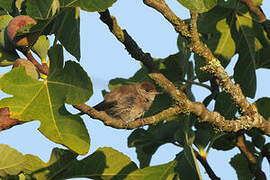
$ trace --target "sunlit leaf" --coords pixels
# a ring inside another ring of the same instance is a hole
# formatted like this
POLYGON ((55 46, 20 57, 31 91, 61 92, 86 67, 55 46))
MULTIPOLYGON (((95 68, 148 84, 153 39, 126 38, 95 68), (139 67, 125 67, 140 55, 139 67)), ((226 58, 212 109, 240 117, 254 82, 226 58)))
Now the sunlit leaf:
POLYGON ((188 9, 194 12, 197 12, 202 13, 208 11, 214 7, 216 6, 217 2, 217 0, 178 0, 178 2, 179 2, 188 9))
POLYGON ((26 161, 25 157, 19 152, 16 150, 6 145, 0 144, 0 177, 4 177, 8 175, 16 175, 23 169, 25 161, 26 161))
POLYGON ((94 179, 108 179, 106 180, 115 179, 123 179, 131 172, 137 169, 137 167, 135 163, 131 161, 129 157, 120 152, 108 147, 100 148, 89 156, 81 160, 76 160, 72 161, 67 165, 60 171, 54 171, 54 179, 66 179, 78 177, 82 177, 94 179))
POLYGON ((175 170, 174 170, 176 165, 176 161, 172 161, 170 162, 165 164, 153 166, 147 167, 143 169, 139 169, 129 174, 125 180, 134 180, 132 179, 141 180, 154 180, 152 179, 159 180, 173 180, 176 174, 175 175, 175 170))
POLYGON ((65 103, 72 104, 81 104, 88 100, 92 93, 92 87, 91 82, 85 71, 77 63, 70 61, 66 62, 63 68, 63 51, 61 46, 56 46, 49 51, 49 55, 51 62, 49 75, 47 80, 41 81, 36 80, 25 74, 24 68, 15 68, 10 72, 4 75, 4 77, 0 79, 0 87, 5 93, 15 95, 10 98, 5 98, 0 101, 0 107, 9 107, 12 116, 10 117, 24 121, 39 120, 41 123, 39 131, 43 133, 46 137, 55 142, 66 146, 72 150, 80 154, 87 154, 89 147, 89 137, 88 132, 80 116, 70 114, 65 107, 65 103))

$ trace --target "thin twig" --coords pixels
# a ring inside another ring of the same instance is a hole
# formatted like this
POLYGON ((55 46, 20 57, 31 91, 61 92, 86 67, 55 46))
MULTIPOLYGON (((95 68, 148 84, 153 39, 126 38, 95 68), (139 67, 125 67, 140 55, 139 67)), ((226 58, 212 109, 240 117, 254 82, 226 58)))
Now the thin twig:
POLYGON ((126 30, 122 30, 119 25, 118 25, 115 17, 111 16, 109 11, 107 8, 107 10, 103 12, 99 12, 100 16, 100 20, 107 25, 110 30, 116 37, 125 47, 131 56, 133 58, 137 60, 142 62, 147 68, 150 73, 158 72, 158 71, 154 64, 153 59, 150 54, 151 53, 144 53, 140 47, 138 45, 128 33, 126 30))
POLYGON ((236 144, 237 146, 243 154, 244 154, 247 159, 249 163, 249 168, 252 173, 255 177, 257 179, 262 180, 266 180, 266 178, 265 174, 261 169, 261 168, 258 164, 256 157, 251 153, 245 143, 245 139, 244 135, 239 135, 237 138, 237 142, 236 144))
POLYGON ((212 89, 209 85, 194 81, 190 80, 186 80, 184 79, 183 81, 189 84, 192 84, 200 86, 206 88, 211 91, 212 89))
POLYGON ((197 151, 193 149, 195 153, 196 157, 198 160, 203 166, 207 173, 210 179, 211 178, 213 180, 221 180, 221 178, 216 175, 214 171, 213 171, 211 167, 207 161, 207 159, 201 156, 197 151))
POLYGON ((266 17, 263 11, 260 7, 256 6, 252 0, 241 0, 242 3, 246 4, 246 5, 252 13, 253 12, 257 17, 259 22, 263 27, 267 34, 267 36, 270 40, 270 21, 266 19, 266 17))
POLYGON ((260 23, 264 22, 265 20, 266 22, 266 18, 264 14, 259 7, 254 4, 252 0, 239 0, 243 3, 247 5, 246 6, 250 9, 249 10, 254 13, 257 17, 260 23))

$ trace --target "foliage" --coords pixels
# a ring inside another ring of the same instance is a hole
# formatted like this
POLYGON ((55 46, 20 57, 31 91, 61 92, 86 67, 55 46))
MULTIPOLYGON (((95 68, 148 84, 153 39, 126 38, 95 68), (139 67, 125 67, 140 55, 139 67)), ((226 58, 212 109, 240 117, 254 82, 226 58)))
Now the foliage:
MULTIPOLYGON (((139 167, 124 154, 109 147, 103 147, 81 160, 77 159, 78 155, 84 155, 88 153, 90 146, 90 137, 80 114, 72 114, 64 107, 68 104, 74 106, 83 104, 89 100, 93 93, 91 79, 78 62, 80 61, 80 10, 88 12, 102 12, 113 5, 117 0, 6 0, 0 2, 0 67, 13 65, 14 61, 20 57, 17 52, 20 51, 25 55, 30 52, 34 52, 42 63, 49 68, 48 74, 40 72, 40 76, 38 80, 26 74, 26 67, 18 67, 14 68, 0 78, 0 89, 10 96, 0 100, 0 109, 9 108, 8 114, 0 114, 0 124, 10 119, 17 120, 19 124, 36 120, 40 121, 39 131, 50 140, 68 148, 68 150, 56 148, 52 151, 50 161, 44 162, 38 157, 29 154, 25 155, 6 145, 0 145, 0 179, 64 179, 82 177, 97 179, 136 179, 153 180, 202 179, 197 159, 201 158, 206 163, 207 154, 211 148, 222 151, 226 151, 239 146, 239 136, 251 137, 251 141, 245 141, 246 146, 256 159, 256 164, 247 158, 244 151, 231 158, 230 164, 235 169, 239 179, 251 179, 256 176, 250 164, 260 167, 263 158, 269 156, 269 145, 263 132, 256 129, 244 130, 237 132, 222 132, 208 123, 201 123, 194 114, 182 114, 167 118, 161 122, 150 125, 146 128, 136 128, 128 138, 128 147, 135 147, 140 166, 139 167), (15 34, 19 36, 34 35, 34 43, 22 48, 15 45, 7 36, 6 29, 12 18, 20 15, 28 15, 36 21, 37 25, 21 27, 15 34), (155 166, 150 166, 151 159, 160 146, 169 143, 179 146, 179 151, 174 160, 167 163, 155 166), (77 61, 65 61, 63 55, 64 49, 74 57, 77 61), (55 41, 51 46, 48 35, 54 35, 55 41)), ((257 86, 256 81, 256 69, 270 67, 270 42, 265 31, 255 15, 250 11, 246 5, 238 0, 205 0, 201 1, 193 0, 178 0, 178 2, 191 11, 199 13, 198 22, 198 30, 200 38, 221 62, 222 66, 226 67, 234 56, 239 55, 234 69, 233 80, 238 83, 246 97, 254 98, 257 86)), ((165 58, 154 59, 154 66, 169 80, 178 88, 184 92, 191 101, 196 101, 191 88, 195 84, 209 89, 212 94, 205 98, 205 105, 214 102, 214 111, 219 112, 225 119, 236 120, 241 112, 226 90, 222 92, 205 83, 214 79, 213 75, 202 70, 205 65, 204 58, 190 52, 189 40, 180 34, 177 41, 178 52, 165 58)), ((120 78, 112 79, 109 83, 110 90, 125 84, 134 84, 151 79, 148 75, 147 66, 143 66, 129 79, 120 78)), ((174 101, 169 94, 158 94, 146 117, 152 116, 174 105, 174 101)), ((269 121, 270 117, 269 109, 270 103, 269 97, 264 97, 255 101, 260 114, 269 121)), ((254 4, 259 5, 263 2, 256 0, 254 4)), ((158 87, 158 91, 162 91, 162 87, 158 87)))

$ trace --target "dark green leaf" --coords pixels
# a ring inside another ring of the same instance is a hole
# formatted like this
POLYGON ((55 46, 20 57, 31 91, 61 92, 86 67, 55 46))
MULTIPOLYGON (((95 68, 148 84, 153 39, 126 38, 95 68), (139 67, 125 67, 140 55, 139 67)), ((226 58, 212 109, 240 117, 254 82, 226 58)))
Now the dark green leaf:
POLYGON ((166 143, 174 141, 174 135, 177 129, 179 128, 180 124, 176 121, 170 121, 166 123, 158 123, 160 124, 150 126, 147 130, 141 129, 137 129, 131 133, 131 134, 128 138, 128 146, 131 147, 136 147, 137 156, 140 162, 140 167, 144 167, 148 166, 152 157, 152 156, 160 146, 166 143))
POLYGON ((53 1, 54 0, 27 0, 26 3, 26 9, 27 15, 33 17, 35 19, 46 19, 50 17, 51 13, 51 8, 53 1))
POLYGON ((195 71, 198 78, 200 82, 205 82, 211 79, 212 77, 213 76, 209 73, 205 71, 202 71, 200 68, 204 66, 205 66, 205 64, 204 59, 199 56, 196 54, 194 55, 195 65, 195 71))
POLYGON ((265 98, 261 98, 256 101, 256 105, 260 114, 265 118, 265 119, 270 120, 270 98, 264 97, 265 98))
POLYGON ((192 145, 194 138, 194 134, 192 133, 187 133, 192 131, 188 130, 186 130, 186 132, 184 132, 184 150, 178 154, 176 158, 177 164, 175 168, 175 170, 178 174, 180 178, 180 179, 187 180, 201 180, 200 170, 199 169, 196 157, 193 150, 192 145), (192 177, 191 175, 192 173, 192 177))
POLYGON ((12 8, 13 0, 1 0, 0 3, 0 8, 2 8, 9 12, 12 12, 14 10, 12 8))
POLYGON ((214 111, 216 111, 220 113, 222 115, 227 119, 233 119, 236 112, 237 112, 237 108, 236 105, 232 99, 230 95, 224 92, 217 94, 215 105, 214 111))
POLYGON ((194 143, 198 149, 205 149, 205 148, 213 138, 215 138, 217 135, 214 130, 212 125, 208 123, 198 123, 196 126, 195 136, 195 140, 194 143))
POLYGON ((236 155, 231 159, 230 164, 236 171, 238 179, 239 180, 252 180, 254 176, 252 174, 249 170, 248 165, 249 167, 248 162, 248 160, 246 158, 243 154, 238 154, 236 155))
POLYGON ((80 51, 80 20, 79 16, 77 16, 75 8, 64 8, 66 9, 62 9, 54 21, 51 29, 51 33, 55 33, 56 37, 62 44, 69 53, 75 57, 79 61, 81 56, 80 51))
POLYGON ((236 145, 237 140, 235 135, 231 133, 229 134, 230 133, 225 134, 224 132, 224 134, 217 138, 215 140, 212 146, 214 149, 226 151, 231 149, 235 147, 236 145))
POLYGON ((262 149, 265 143, 265 137, 262 135, 257 135, 259 136, 252 137, 252 141, 256 147, 260 148, 261 149, 262 149))
POLYGON ((257 70, 259 68, 268 68, 269 70, 270 66, 270 45, 265 47, 264 47, 258 51, 256 53, 256 66, 257 70))

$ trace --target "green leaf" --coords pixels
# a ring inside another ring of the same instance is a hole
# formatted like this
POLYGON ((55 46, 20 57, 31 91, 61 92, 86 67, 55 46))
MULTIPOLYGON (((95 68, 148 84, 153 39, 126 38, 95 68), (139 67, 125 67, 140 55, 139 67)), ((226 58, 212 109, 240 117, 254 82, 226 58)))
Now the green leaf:
POLYGON ((103 1, 97 0, 82 0, 78 1, 80 2, 80 8, 83 10, 92 12, 99 11, 103 11, 112 6, 117 0, 101 0, 103 1))
POLYGON ((170 162, 165 164, 154 166, 147 167, 142 169, 139 169, 129 174, 125 180, 134 180, 132 179, 141 180, 139 179, 146 180, 173 180, 175 176, 174 167, 175 169, 176 161, 172 161, 170 162))
POLYGON ((227 63, 232 58, 236 51, 236 43, 232 36, 231 31, 231 27, 234 21, 233 20, 231 15, 232 13, 233 12, 225 8, 219 7, 221 6, 216 6, 215 8, 208 12, 201 15, 198 20, 198 31, 206 36, 205 42, 207 45, 212 51, 216 56, 226 59, 227 63))
POLYGON ((208 123, 198 123, 197 125, 196 123, 195 139, 194 143, 198 149, 205 149, 205 148, 213 138, 215 138, 217 135, 214 130, 212 125, 208 123))
POLYGON ((3 15, 1 16, 0 17, 0 29, 1 31, 5 29, 9 23, 13 18, 12 16, 8 15, 3 15))
POLYGON ((137 169, 137 167, 135 163, 131 161, 129 157, 125 156, 124 154, 113 149, 108 147, 100 148, 89 156, 79 161, 77 160, 69 161, 67 165, 59 171, 53 171, 54 173, 52 177, 55 179, 67 179, 71 178, 82 177, 94 179, 123 179, 131 172, 137 169))
POLYGON ((130 136, 128 138, 128 146, 131 147, 136 147, 137 157, 140 162, 140 167, 143 168, 149 165, 151 160, 152 156, 160 146, 166 143, 174 141, 174 135, 178 128, 179 128, 180 124, 178 121, 170 121, 166 123, 160 123, 156 125, 151 126, 146 130, 139 128, 132 132, 130 136))
POLYGON ((246 158, 243 154, 238 154, 236 155, 231 159, 230 164, 236 171, 238 179, 239 180, 249 180, 253 179, 254 176, 253 175, 249 170, 248 165, 249 167, 248 162, 248 160, 246 158))
POLYGON ((217 2, 217 0, 198 0, 200 1, 196 0, 178 0, 179 4, 180 3, 185 7, 190 10, 194 12, 202 13, 210 10, 214 7, 216 6, 217 2))
POLYGON ((19 58, 19 56, 15 50, 10 50, 8 51, 3 48, 0 45, 0 66, 8 66, 13 64, 15 60, 19 58))
POLYGON ((195 134, 192 128, 194 124, 194 121, 195 117, 191 116, 183 116, 183 118, 180 122, 181 124, 179 129, 175 135, 175 138, 179 144, 183 146, 184 150, 179 153, 176 157, 177 164, 175 168, 175 172, 179 175, 179 179, 201 180, 201 177, 199 168, 195 154, 192 146, 194 142, 195 138, 195 134))
POLYGON ((185 132, 184 133, 184 138, 185 136, 184 143, 184 150, 178 154, 176 158, 177 162, 177 164, 175 168, 175 170, 178 174, 180 178, 180 179, 196 180, 200 180, 202 179, 201 176, 197 161, 196 156, 193 150, 192 145, 193 144, 190 144, 191 139, 194 139, 194 137, 189 135, 189 133, 185 132), (192 177, 191 175, 192 173, 192 177))
POLYGON ((0 16, 0 66, 5 66, 12 65, 16 59, 20 58, 19 57, 17 53, 13 48, 14 48, 10 41, 9 41, 7 36, 6 33, 6 26, 7 26, 9 22, 13 17, 9 15, 2 15, 4 16, 0 16))
POLYGON ((35 43, 33 47, 31 48, 40 58, 41 59, 43 60, 46 59, 46 55, 47 57, 48 50, 50 43, 49 39, 44 35, 42 35, 42 37, 41 35, 35 43))
POLYGON ((256 52, 256 66, 257 70, 259 68, 268 68, 269 70, 270 66, 270 45, 266 46, 265 48, 265 46, 261 49, 256 52))
POLYGON ((249 97, 254 98, 256 91, 256 72, 255 74, 256 67, 255 62, 256 64, 255 55, 255 50, 254 37, 255 33, 253 29, 253 22, 251 17, 248 12, 242 16, 238 15, 236 15, 237 20, 236 23, 236 29, 239 33, 237 38, 240 38, 239 45, 239 47, 237 51, 239 54, 239 58, 234 68, 234 78, 236 82, 236 83, 240 84, 240 86, 244 94, 249 97))
POLYGON ((35 19, 48 19, 46 18, 50 17, 51 12, 51 8, 53 1, 54 0, 27 0, 25 5, 26 5, 27 8, 26 9, 27 15, 30 16, 35 19))
POLYGON ((213 76, 209 73, 205 71, 203 71, 202 72, 201 67, 205 66, 205 63, 203 58, 196 54, 194 55, 195 67, 195 71, 199 81, 201 82, 205 82, 211 79, 212 77, 213 76))
POLYGON ((0 177, 5 177, 9 175, 16 175, 23 169, 25 161, 26 161, 25 157, 19 152, 16 150, 6 145, 0 144, 0 158, 1 156, 0 163, 0 177))
POLYGON ((231 149, 235 147, 236 146, 236 142, 237 142, 235 134, 229 133, 231 134, 227 133, 224 133, 224 134, 217 137, 214 142, 212 146, 214 149, 226 151, 231 149))
POLYGON ((81 56, 80 51, 80 20, 79 16, 76 15, 76 9, 74 8, 64 8, 66 9, 61 9, 61 10, 58 15, 54 20, 50 31, 56 35, 56 39, 58 39, 68 52, 75 57, 79 61, 81 56))
POLYGON ((35 178, 39 180, 43 180, 52 179, 56 176, 61 172, 65 170, 70 167, 75 160, 75 162, 77 161, 76 157, 78 155, 70 151, 57 148, 54 148, 51 154, 51 156, 49 162, 45 163, 38 157, 30 154, 25 155, 26 161, 23 171, 28 174, 30 174, 35 178))
POLYGON ((237 83, 239 83, 245 95, 249 97, 254 97, 256 90, 256 78, 255 69, 263 67, 265 68, 269 68, 269 61, 270 57, 269 52, 269 41, 266 36, 266 34, 261 26, 257 21, 256 17, 249 13, 248 9, 244 4, 239 1, 227 0, 229 1, 218 1, 218 5, 210 11, 199 16, 198 23, 198 30, 206 39, 204 40, 207 45, 221 61, 224 67, 226 66, 230 59, 237 53, 239 54, 239 58, 234 69, 234 78, 237 83))
POLYGON ((14 10, 12 8, 13 0, 2 0, 4 1, 0 1, 0 8, 2 8, 8 11, 8 12, 12 12, 14 10))
POLYGON ((265 141, 266 141, 264 136, 262 135, 258 135, 254 137, 252 137, 252 141, 256 147, 262 149, 265 143, 265 141))
POLYGON ((256 101, 256 105, 260 114, 266 119, 269 121, 270 119, 270 98, 264 97, 262 98, 261 98, 256 101))
POLYGON ((80 154, 87 154, 90 145, 88 132, 80 116, 70 114, 66 109, 64 105, 65 103, 72 104, 81 104, 88 100, 92 93, 92 87, 91 82, 85 71, 77 63, 70 61, 66 62, 64 69, 63 66, 63 50, 61 46, 58 45, 50 49, 49 56, 51 61, 49 74, 47 80, 41 81, 36 80, 25 74, 24 68, 15 68, 10 72, 5 74, 0 80, 0 86, 1 90, 8 94, 14 95, 13 97, 5 98, 0 101, 0 107, 9 107, 11 113, 13 118, 25 121, 39 120, 41 124, 39 131, 52 141, 66 146, 72 150, 80 154))
POLYGON ((60 3, 61 7, 79 7, 83 10, 91 12, 96 12, 96 11, 100 12, 105 10, 113 5, 117 0, 101 0, 103 1, 95 0, 61 0, 60 3))
POLYGON ((230 95, 224 92, 222 92, 217 95, 215 105, 214 111, 216 111, 220 113, 222 115, 227 119, 233 119, 237 110, 236 104, 235 104, 230 95))

